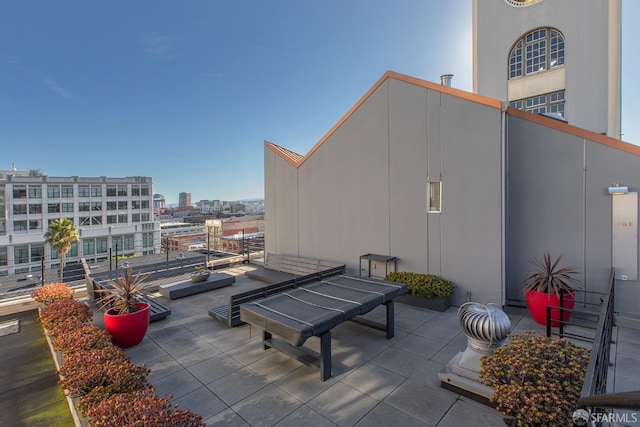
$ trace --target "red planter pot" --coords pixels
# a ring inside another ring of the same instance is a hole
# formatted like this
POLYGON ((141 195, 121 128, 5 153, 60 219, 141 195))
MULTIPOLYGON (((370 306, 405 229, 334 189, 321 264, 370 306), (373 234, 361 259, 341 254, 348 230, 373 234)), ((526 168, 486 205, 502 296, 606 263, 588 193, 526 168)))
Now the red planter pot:
POLYGON ((111 337, 113 344, 121 348, 125 348, 134 346, 140 343, 143 339, 149 326, 150 316, 150 305, 147 303, 138 303, 139 311, 126 314, 115 314, 112 308, 108 310, 104 313, 104 320, 105 328, 111 337))
MULTIPOLYGON (((547 325, 546 318, 547 306, 551 306, 560 307, 560 298, 553 294, 548 294, 543 292, 531 291, 526 294, 526 298, 527 306, 532 316, 537 323, 545 326, 547 325)), ((575 292, 563 295, 563 307, 570 309, 574 309, 575 297, 575 292)), ((551 327, 560 327, 560 309, 551 309, 551 327)), ((566 322, 570 319, 571 312, 563 311, 562 320, 566 322)))

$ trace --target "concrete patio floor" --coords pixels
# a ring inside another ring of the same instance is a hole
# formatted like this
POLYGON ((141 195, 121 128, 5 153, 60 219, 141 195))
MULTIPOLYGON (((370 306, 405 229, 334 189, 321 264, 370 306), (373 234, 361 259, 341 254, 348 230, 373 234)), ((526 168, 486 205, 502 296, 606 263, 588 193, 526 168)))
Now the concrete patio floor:
MULTIPOLYGON (((169 394, 181 409, 189 409, 201 415, 208 425, 241 426, 389 426, 457 426, 461 425, 488 426, 503 425, 502 417, 493 409, 440 387, 438 373, 455 354, 466 347, 466 337, 459 327, 456 306, 442 313, 396 304, 396 333, 394 339, 386 340, 383 333, 352 322, 344 323, 332 330, 333 377, 323 383, 320 379, 319 372, 272 349, 262 350, 261 331, 248 325, 230 328, 207 315, 209 309, 226 303, 230 294, 262 285, 241 274, 253 266, 243 265, 221 271, 237 276, 235 285, 225 288, 172 301, 158 298, 173 311, 167 319, 152 323, 142 343, 124 351, 137 364, 145 363, 151 370, 149 380, 158 395, 169 394)), ((638 377, 635 369, 640 361, 640 329, 616 328, 617 345, 613 346, 611 392, 637 389, 638 377)), ((544 332, 527 314, 526 309, 510 307, 506 310, 511 319, 514 333, 529 329, 544 332)), ((367 316, 378 320, 384 318, 384 309, 379 307, 367 316)), ((319 340, 313 337, 304 345, 318 351, 319 340)), ((94 320, 100 325, 102 316, 98 311, 94 320)))

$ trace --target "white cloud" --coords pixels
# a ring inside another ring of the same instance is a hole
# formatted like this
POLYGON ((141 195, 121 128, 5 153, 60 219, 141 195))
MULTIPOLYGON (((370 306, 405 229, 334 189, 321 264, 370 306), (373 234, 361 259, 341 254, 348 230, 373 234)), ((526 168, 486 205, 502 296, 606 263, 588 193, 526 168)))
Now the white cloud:
POLYGON ((60 96, 67 99, 71 99, 74 97, 72 92, 64 87, 62 86, 58 83, 48 78, 44 78, 43 81, 51 90, 60 96))
POLYGON ((157 59, 170 60, 176 59, 174 53, 173 55, 174 39, 172 36, 149 35, 141 37, 141 44, 146 52, 157 59))
POLYGON ((227 75, 224 73, 206 73, 205 76, 206 78, 214 80, 220 80, 224 79, 227 75))

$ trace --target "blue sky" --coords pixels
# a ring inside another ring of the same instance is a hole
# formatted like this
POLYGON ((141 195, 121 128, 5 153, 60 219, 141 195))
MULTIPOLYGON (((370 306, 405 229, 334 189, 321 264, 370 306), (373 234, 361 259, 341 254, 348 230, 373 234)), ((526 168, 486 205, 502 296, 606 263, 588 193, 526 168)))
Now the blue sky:
MULTIPOLYGON (((169 203, 177 203, 179 192, 190 191, 194 202, 203 199, 233 200, 263 196, 263 140, 268 140, 304 155, 388 69, 438 83, 440 74, 454 73, 453 86, 472 91, 471 0, 363 0, 310 2, 297 0, 121 1, 4 1, 0 20, 0 169, 10 169, 14 163, 19 170, 40 169, 50 176, 152 176, 156 193, 163 193, 169 203)), ((631 19, 640 16, 640 1, 623 0, 623 140, 640 145, 637 41, 640 37, 640 27, 631 19)))

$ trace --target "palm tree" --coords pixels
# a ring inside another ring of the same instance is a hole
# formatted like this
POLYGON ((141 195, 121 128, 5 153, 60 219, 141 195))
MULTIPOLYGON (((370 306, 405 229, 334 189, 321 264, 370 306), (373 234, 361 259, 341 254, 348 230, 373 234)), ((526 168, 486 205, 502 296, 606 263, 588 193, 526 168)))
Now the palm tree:
POLYGON ((51 244, 53 248, 60 256, 60 283, 63 283, 64 256, 71 248, 73 242, 79 241, 77 229, 71 220, 67 218, 61 218, 55 220, 50 223, 48 231, 44 235, 45 243, 51 244))

